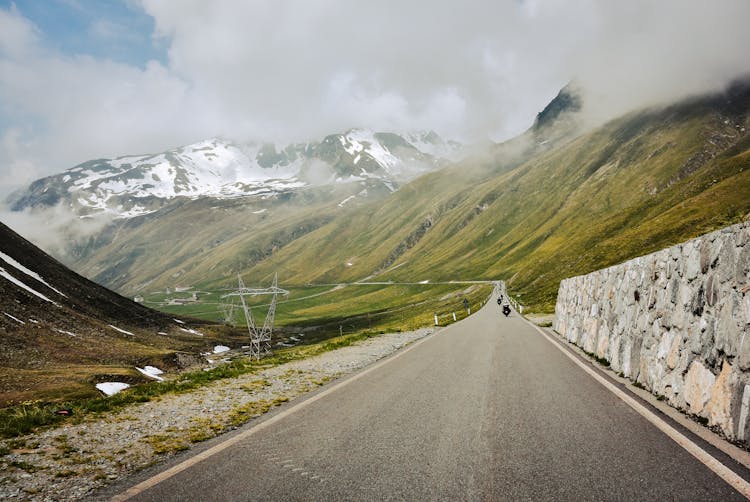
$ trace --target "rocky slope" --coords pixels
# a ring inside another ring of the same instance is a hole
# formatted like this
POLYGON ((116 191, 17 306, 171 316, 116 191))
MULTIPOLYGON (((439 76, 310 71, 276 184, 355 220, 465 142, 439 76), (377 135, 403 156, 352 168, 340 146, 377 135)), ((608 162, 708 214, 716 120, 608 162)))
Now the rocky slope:
POLYGON ((166 369, 173 368, 196 358, 189 355, 204 350, 214 341, 208 330, 206 337, 184 323, 135 303, 100 286, 73 272, 0 223, 0 405, 35 398, 98 395, 93 384, 113 378, 126 382, 138 382, 145 378, 135 370, 135 365, 156 364, 166 369))

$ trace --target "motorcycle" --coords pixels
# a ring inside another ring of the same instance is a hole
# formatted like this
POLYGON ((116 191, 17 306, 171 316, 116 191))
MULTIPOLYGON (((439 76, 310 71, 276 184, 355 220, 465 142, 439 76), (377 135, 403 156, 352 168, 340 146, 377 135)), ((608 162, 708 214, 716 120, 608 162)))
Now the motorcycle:
POLYGON ((508 304, 504 304, 506 305, 503 305, 502 311, 505 316, 508 317, 511 311, 510 307, 508 304))

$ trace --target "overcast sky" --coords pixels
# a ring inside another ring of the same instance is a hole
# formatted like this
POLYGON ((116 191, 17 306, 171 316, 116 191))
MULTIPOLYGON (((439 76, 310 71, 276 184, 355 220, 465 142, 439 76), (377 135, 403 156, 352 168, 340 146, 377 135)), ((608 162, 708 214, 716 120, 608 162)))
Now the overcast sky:
POLYGON ((237 140, 308 140, 355 127, 400 131, 432 128, 444 137, 467 141, 507 138, 528 128, 534 117, 567 81, 576 78, 589 92, 590 111, 604 118, 641 106, 720 88, 729 80, 750 71, 750 0, 488 0, 484 1, 398 0, 359 1, 353 0, 90 0, 0 1, 0 193, 92 158, 161 151, 217 135, 237 140))

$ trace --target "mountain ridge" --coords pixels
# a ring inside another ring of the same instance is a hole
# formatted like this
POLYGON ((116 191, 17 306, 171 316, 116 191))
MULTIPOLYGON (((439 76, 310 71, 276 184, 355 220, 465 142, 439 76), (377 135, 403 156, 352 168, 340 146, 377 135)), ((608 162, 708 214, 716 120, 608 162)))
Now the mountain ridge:
POLYGON ((106 214, 119 218, 131 218, 152 213, 176 197, 198 198, 202 197, 225 198, 252 196, 269 196, 286 193, 295 189, 328 184, 363 182, 367 185, 382 183, 390 190, 422 173, 436 168, 459 150, 457 144, 444 141, 433 132, 413 133, 404 136, 361 129, 351 129, 345 133, 326 136, 320 143, 297 143, 278 148, 272 143, 239 144, 226 140, 215 138, 156 154, 122 156, 112 159, 96 159, 85 162, 58 174, 34 181, 27 190, 17 192, 9 198, 11 210, 16 211, 64 204, 82 217, 106 214))
POLYGON ((120 221, 101 234, 96 245, 84 246, 72 261, 75 268, 117 290, 134 294, 181 284, 226 288, 239 273, 261 284, 279 270, 286 284, 331 283, 374 279, 400 281, 504 278, 538 310, 552 309, 559 280, 631 258, 643 250, 670 245, 744 217, 750 210, 750 183, 746 183, 750 100, 750 84, 741 82, 723 92, 633 112, 590 130, 583 130, 577 121, 578 105, 561 90, 545 116, 522 135, 418 177, 392 192, 380 182, 381 194, 373 196, 374 186, 357 182, 305 188, 265 198, 175 201, 156 213, 120 221))

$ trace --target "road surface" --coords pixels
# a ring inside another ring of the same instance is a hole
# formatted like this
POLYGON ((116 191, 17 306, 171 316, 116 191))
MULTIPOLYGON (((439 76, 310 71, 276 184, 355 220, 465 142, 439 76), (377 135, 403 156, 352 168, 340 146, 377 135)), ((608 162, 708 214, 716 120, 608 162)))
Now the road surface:
MULTIPOLYGON (((294 401, 267 425, 218 452, 165 479, 155 478, 138 488, 131 501, 231 500, 278 501, 295 500, 720 500, 745 500, 738 492, 582 370, 516 313, 505 319, 494 299, 475 315, 442 330, 373 369, 300 407, 294 401)), ((151 471, 132 481, 134 485, 157 473, 151 471)))

